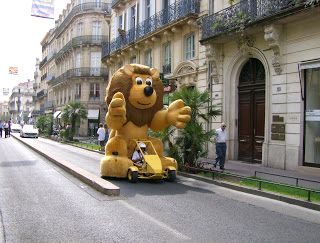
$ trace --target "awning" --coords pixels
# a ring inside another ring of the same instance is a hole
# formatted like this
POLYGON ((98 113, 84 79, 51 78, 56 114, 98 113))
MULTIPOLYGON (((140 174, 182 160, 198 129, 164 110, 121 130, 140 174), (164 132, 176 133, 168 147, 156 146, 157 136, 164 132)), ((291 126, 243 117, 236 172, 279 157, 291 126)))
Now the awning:
POLYGON ((99 118, 99 109, 96 110, 90 109, 88 111, 87 119, 96 120, 99 118))
POLYGON ((55 118, 59 117, 57 116, 60 115, 61 111, 56 111, 53 116, 55 118))

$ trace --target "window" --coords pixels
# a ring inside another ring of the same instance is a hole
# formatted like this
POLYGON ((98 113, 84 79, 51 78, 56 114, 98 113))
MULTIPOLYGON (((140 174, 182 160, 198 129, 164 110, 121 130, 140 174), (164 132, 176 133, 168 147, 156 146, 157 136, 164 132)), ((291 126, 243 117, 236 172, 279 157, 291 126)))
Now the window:
POLYGON ((307 69, 305 71, 305 125, 304 123, 305 128, 304 161, 309 166, 320 167, 320 63, 313 68, 307 69))
POLYGON ((132 56, 130 59, 130 63, 137 63, 136 56, 132 56))
POLYGON ((100 96, 100 90, 99 83, 90 83, 90 92, 89 97, 90 99, 99 98, 100 96))
POLYGON ((101 6, 101 0, 95 0, 96 6, 98 8, 102 7, 101 6))
POLYGON ((79 22, 77 26, 77 36, 82 36, 83 32, 83 23, 81 22, 79 22))
POLYGON ((75 97, 76 100, 81 98, 81 84, 76 84, 75 97))
POLYGON ((214 0, 209 0, 209 15, 214 13, 214 0))
POLYGON ((101 52, 91 52, 91 62, 90 75, 100 76, 98 75, 100 75, 101 59, 101 52))
POLYGON ((149 18, 151 15, 151 1, 149 0, 145 0, 145 19, 149 18))
POLYGON ((99 40, 99 39, 101 35, 101 21, 93 21, 92 26, 92 33, 94 40, 99 40))
POLYGON ((171 73, 171 44, 172 43, 168 42, 163 45, 163 72, 164 74, 171 73))
POLYGON ((132 6, 130 12, 131 10, 131 19, 130 28, 134 28, 135 27, 136 13, 136 6, 134 6, 136 5, 132 6))
POLYGON ((195 57, 195 40, 194 35, 193 33, 185 37, 185 59, 188 60, 189 60, 195 57))
POLYGON ((151 67, 152 67, 152 51, 153 50, 149 49, 145 52, 145 65, 151 67))
POLYGON ((80 76, 81 74, 81 67, 80 69, 81 65, 81 53, 77 53, 76 55, 75 68, 76 68, 75 73, 76 76, 80 76))
POLYGON ((122 30, 123 30, 123 17, 121 14, 118 18, 118 28, 122 30))

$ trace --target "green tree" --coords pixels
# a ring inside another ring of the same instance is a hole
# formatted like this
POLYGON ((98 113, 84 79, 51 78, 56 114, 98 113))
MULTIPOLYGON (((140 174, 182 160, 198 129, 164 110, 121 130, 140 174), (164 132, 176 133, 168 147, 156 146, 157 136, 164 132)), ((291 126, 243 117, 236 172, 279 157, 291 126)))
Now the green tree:
POLYGON ((78 102, 74 102, 76 103, 70 103, 64 106, 62 110, 61 117, 61 118, 64 123, 65 124, 69 124, 71 125, 71 129, 69 135, 69 140, 71 140, 72 142, 75 132, 76 124, 78 124, 80 123, 80 119, 86 119, 87 117, 87 111, 85 107, 80 103, 78 102))
POLYGON ((52 116, 50 116, 42 115, 38 117, 36 121, 36 125, 39 130, 39 133, 42 134, 46 135, 50 135, 51 126, 52 122, 52 116))
POLYGON ((221 110, 217 109, 215 105, 210 106, 210 99, 209 92, 206 90, 202 92, 195 88, 192 89, 188 88, 183 88, 176 92, 171 95, 170 100, 173 101, 178 99, 182 99, 185 103, 185 104, 191 108, 191 119, 186 125, 185 129, 180 130, 175 144, 178 146, 179 150, 182 154, 183 160, 184 163, 190 166, 195 166, 198 158, 201 157, 206 156, 207 152, 205 148, 206 143, 210 141, 215 134, 215 130, 211 130, 207 131, 203 126, 203 122, 209 122, 211 118, 215 118, 216 116, 221 114, 221 110))

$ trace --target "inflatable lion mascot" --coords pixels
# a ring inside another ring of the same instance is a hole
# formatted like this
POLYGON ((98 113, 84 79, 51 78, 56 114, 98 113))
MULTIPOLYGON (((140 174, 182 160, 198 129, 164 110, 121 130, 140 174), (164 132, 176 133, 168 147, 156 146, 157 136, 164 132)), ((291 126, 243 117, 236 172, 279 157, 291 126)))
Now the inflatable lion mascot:
POLYGON ((111 130, 108 142, 105 148, 105 156, 101 159, 100 168, 102 177, 127 177, 128 169, 133 163, 131 156, 135 149, 135 145, 132 141, 132 139, 151 141, 161 161, 163 168, 167 166, 172 166, 177 167, 176 161, 173 158, 163 157, 163 145, 161 140, 148 136, 148 129, 155 131, 159 131, 171 125, 180 128, 184 128, 189 120, 191 111, 190 107, 184 105, 183 100, 177 100, 170 104, 169 109, 163 109, 163 84, 159 77, 159 70, 138 64, 127 64, 115 72, 110 81, 107 90, 106 102, 108 107, 108 111, 105 118, 108 126, 111 130))

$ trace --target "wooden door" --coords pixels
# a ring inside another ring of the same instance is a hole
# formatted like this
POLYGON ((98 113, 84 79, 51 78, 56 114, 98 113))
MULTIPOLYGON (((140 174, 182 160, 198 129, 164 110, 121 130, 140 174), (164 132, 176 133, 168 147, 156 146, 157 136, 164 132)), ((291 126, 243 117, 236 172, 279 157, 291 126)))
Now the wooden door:
POLYGON ((239 123, 238 134, 239 143, 238 154, 238 159, 249 162, 261 163, 262 157, 262 147, 264 139, 265 102, 265 72, 262 63, 257 59, 251 58, 244 66, 240 74, 238 91, 239 93, 239 110, 238 119, 239 123))

